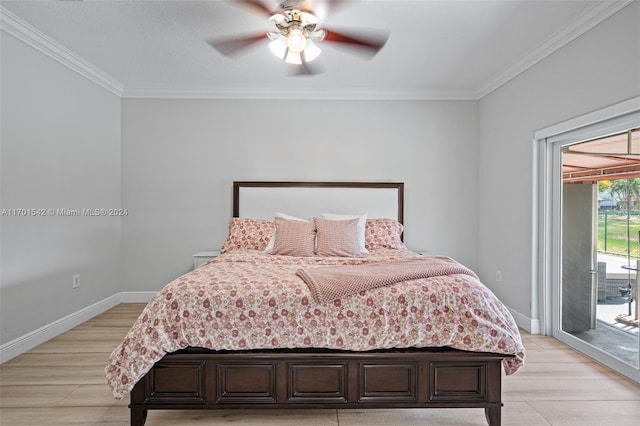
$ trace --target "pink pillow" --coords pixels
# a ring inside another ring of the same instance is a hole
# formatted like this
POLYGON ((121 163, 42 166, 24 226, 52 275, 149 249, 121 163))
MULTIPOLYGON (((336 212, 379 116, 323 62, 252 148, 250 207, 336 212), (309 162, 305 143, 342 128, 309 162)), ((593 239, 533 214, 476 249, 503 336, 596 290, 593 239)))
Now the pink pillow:
POLYGON ((256 250, 261 251, 265 249, 275 229, 275 225, 273 222, 264 220, 257 220, 242 218, 234 218, 229 219, 229 233, 226 241, 221 248, 221 252, 227 252, 235 250, 256 250))
POLYGON ((361 252, 358 239, 358 226, 359 218, 344 220, 333 220, 321 218, 314 218, 317 235, 317 240, 316 255, 323 256, 358 257, 361 256, 361 252))
POLYGON ((406 250, 406 247, 402 241, 401 238, 403 230, 403 225, 398 221, 391 219, 368 219, 366 223, 365 234, 365 245, 368 250, 374 250, 380 248, 406 250))
POLYGON ((274 255, 282 255, 304 257, 314 256, 315 240, 315 225, 312 220, 306 221, 284 219, 286 218, 276 217, 275 222, 276 232, 274 245, 270 253, 274 255))

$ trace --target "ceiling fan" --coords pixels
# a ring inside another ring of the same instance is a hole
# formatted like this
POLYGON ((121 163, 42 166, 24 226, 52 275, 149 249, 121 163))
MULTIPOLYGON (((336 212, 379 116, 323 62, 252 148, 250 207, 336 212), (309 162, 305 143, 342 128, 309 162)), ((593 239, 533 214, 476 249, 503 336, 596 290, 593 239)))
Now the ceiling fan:
POLYGON ((274 55, 287 63, 298 67, 297 74, 314 74, 318 72, 318 68, 311 68, 308 64, 320 55, 321 50, 318 44, 327 43, 337 43, 337 45, 352 47, 356 51, 372 58, 385 44, 389 35, 378 32, 351 34, 330 30, 321 26, 320 21, 314 8, 323 9, 330 13, 336 6, 347 4, 349 0, 286 0, 273 7, 267 1, 257 0, 236 0, 235 3, 247 6, 267 17, 274 26, 274 30, 269 32, 223 39, 210 40, 209 44, 226 56, 232 56, 253 45, 264 40, 269 40, 269 48, 274 55))

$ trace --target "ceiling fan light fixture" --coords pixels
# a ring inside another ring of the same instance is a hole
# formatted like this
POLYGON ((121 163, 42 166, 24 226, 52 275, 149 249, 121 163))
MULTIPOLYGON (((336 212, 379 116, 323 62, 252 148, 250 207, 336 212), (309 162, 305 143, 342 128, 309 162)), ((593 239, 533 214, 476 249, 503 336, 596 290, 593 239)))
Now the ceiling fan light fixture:
POLYGON ((312 13, 304 12, 300 11, 298 17, 299 21, 301 21, 303 26, 311 28, 314 28, 319 22, 318 18, 314 15, 312 13))
POLYGON ((320 54, 321 53, 321 49, 314 43, 313 43, 311 39, 307 39, 307 46, 305 50, 304 51, 304 58, 306 62, 310 62, 317 58, 320 54))
POLYGON ((290 25, 290 24, 282 14, 278 13, 271 16, 269 19, 271 21, 278 27, 286 27, 290 25))
POLYGON ((281 36, 269 43, 269 48, 274 55, 280 59, 284 59, 287 53, 288 46, 287 43, 287 37, 281 36))
POLYGON ((289 31, 288 39, 287 43, 289 50, 298 53, 304 51, 307 46, 307 38, 303 32, 297 28, 289 31))
POLYGON ((288 50, 286 54, 285 61, 286 63, 296 65, 301 65, 302 63, 302 56, 300 52, 294 52, 290 50, 288 50))
POLYGON ((300 50, 297 48, 291 48, 291 38, 281 35, 277 38, 273 39, 269 44, 269 48, 274 55, 280 59, 284 59, 286 63, 299 65, 303 63, 303 57, 305 62, 310 62, 317 58, 320 54, 321 50, 312 40, 305 37, 304 44, 304 49, 300 50))
POLYGON ((277 40, 282 37, 282 34, 278 32, 268 32, 267 34, 267 38, 272 41, 277 40))
POLYGON ((299 65, 316 59, 320 55, 321 50, 313 41, 322 41, 325 33, 323 30, 316 30, 318 20, 316 16, 310 13, 294 8, 286 8, 281 12, 273 15, 269 18, 275 25, 278 31, 267 33, 267 37, 273 41, 268 45, 274 55, 290 64, 295 64, 299 65))

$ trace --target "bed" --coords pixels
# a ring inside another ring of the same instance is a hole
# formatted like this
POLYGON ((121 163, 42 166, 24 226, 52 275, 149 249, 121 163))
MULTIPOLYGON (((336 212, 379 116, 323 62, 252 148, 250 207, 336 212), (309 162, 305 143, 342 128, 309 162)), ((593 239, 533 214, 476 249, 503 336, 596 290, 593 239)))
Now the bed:
POLYGON ((483 408, 489 425, 501 425, 501 373, 513 374, 523 365, 525 355, 518 329, 510 313, 472 271, 450 258, 421 256, 403 245, 404 183, 303 182, 233 182, 233 213, 222 255, 167 284, 146 307, 121 344, 114 350, 104 371, 116 399, 130 394, 131 425, 144 426, 148 410, 186 409, 425 408, 483 408))

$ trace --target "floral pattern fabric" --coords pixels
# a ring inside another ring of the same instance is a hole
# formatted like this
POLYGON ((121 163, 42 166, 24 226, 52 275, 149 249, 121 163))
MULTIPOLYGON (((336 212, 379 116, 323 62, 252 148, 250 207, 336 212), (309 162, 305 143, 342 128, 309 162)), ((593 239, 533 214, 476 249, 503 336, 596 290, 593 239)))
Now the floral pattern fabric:
POLYGON ((316 304, 307 286, 296 274, 297 269, 332 265, 386 262, 420 256, 408 250, 376 250, 359 258, 329 257, 298 257, 270 255, 252 250, 233 250, 167 284, 145 308, 121 343, 113 352, 105 369, 107 380, 116 399, 124 397, 147 371, 166 354, 187 347, 201 347, 216 350, 235 350, 289 348, 324 348, 359 351, 389 348, 422 347, 449 347, 469 351, 511 354, 516 356, 503 360, 505 374, 514 374, 523 364, 525 355, 519 332, 511 314, 489 289, 473 276, 457 274, 405 281, 388 286, 360 292, 323 304, 316 304))
POLYGON ((259 220, 240 218, 233 218, 229 219, 229 233, 227 239, 221 248, 221 252, 223 253, 235 250, 254 250, 261 251, 265 250, 275 230, 275 226, 274 222, 263 220, 259 220))
POLYGON ((386 249, 392 249, 405 250, 406 248, 401 238, 403 231, 403 225, 398 221, 391 219, 369 219, 366 221, 365 234, 365 246, 367 250, 386 249))

